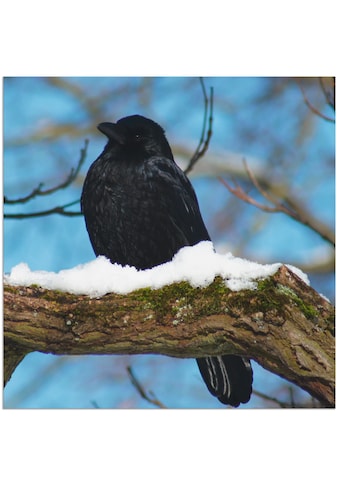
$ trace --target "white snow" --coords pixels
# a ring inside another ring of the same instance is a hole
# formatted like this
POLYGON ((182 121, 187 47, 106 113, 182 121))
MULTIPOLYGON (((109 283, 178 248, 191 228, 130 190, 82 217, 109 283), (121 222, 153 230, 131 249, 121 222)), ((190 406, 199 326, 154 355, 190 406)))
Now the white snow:
MULTIPOLYGON (((204 241, 192 247, 182 248, 174 257, 172 261, 144 271, 139 271, 133 267, 111 264, 109 260, 101 255, 94 260, 77 266, 71 269, 62 270, 57 273, 44 271, 31 271, 26 263, 21 263, 13 267, 9 275, 5 275, 5 284, 17 286, 28 286, 34 284, 44 288, 77 294, 85 294, 95 298, 111 292, 125 294, 138 289, 148 287, 155 289, 178 281, 187 281, 194 287, 204 287, 209 285, 218 275, 224 278, 226 286, 235 292, 244 289, 256 289, 258 280, 264 279, 275 273, 281 265, 280 263, 262 265, 258 263, 235 257, 231 253, 221 254, 215 253, 212 242, 204 241)), ((309 285, 308 277, 296 268, 288 267, 293 271, 309 285)))

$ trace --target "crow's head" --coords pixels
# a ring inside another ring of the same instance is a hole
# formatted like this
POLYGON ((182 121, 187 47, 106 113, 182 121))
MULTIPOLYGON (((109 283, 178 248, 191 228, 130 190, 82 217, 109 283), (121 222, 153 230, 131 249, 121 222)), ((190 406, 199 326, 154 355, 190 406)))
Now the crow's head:
POLYGON ((125 160, 130 160, 136 162, 146 160, 153 156, 159 156, 168 158, 173 160, 172 152, 165 136, 164 131, 160 125, 149 119, 139 115, 133 115, 120 119, 117 123, 103 122, 98 125, 98 129, 107 136, 109 141, 104 150, 112 152, 125 160))

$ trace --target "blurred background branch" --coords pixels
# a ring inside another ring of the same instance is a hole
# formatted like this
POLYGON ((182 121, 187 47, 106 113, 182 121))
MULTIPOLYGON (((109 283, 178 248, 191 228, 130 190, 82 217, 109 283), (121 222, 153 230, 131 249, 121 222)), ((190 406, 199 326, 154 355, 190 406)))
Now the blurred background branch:
MULTIPOLYGON (((277 198, 277 194, 282 190, 276 187, 270 187, 271 194, 265 188, 264 190, 247 164, 246 160, 244 160, 244 166, 249 178, 253 185, 257 190, 271 205, 267 205, 259 202, 247 194, 240 185, 237 184, 233 187, 226 181, 220 177, 217 177, 225 187, 235 196, 241 200, 265 212, 274 213, 283 213, 300 223, 310 228, 334 246, 335 244, 335 235, 331 228, 324 224, 313 216, 300 201, 299 202, 294 194, 285 194, 281 203, 277 198)), ((270 185, 266 181, 266 186, 270 185)))

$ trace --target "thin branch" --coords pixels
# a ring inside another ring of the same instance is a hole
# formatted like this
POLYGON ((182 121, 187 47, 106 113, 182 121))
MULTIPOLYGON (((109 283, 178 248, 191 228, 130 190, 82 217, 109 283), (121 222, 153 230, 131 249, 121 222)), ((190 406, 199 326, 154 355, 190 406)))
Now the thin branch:
POLYGON ((47 210, 43 211, 27 213, 4 214, 4 218, 9 219, 21 219, 39 217, 48 216, 54 214, 58 214, 60 215, 73 217, 74 216, 81 216, 83 212, 79 211, 70 211, 64 210, 71 206, 80 202, 79 198, 78 200, 68 203, 62 206, 57 206, 47 210))
POLYGON ((255 395, 260 398, 271 402, 277 404, 279 407, 284 408, 291 408, 291 405, 280 400, 271 396, 267 395, 263 393, 253 389, 252 392, 253 395, 255 395))
POLYGON ((319 80, 320 85, 327 102, 328 105, 334 110, 335 110, 335 78, 333 78, 333 90, 331 91, 327 89, 326 88, 324 81, 322 77, 320 77, 319 80))
POLYGON ((149 393, 153 395, 153 397, 151 397, 147 394, 142 385, 138 380, 135 375, 133 370, 132 370, 131 366, 127 366, 127 371, 130 377, 131 382, 135 388, 136 388, 140 395, 143 399, 159 408, 166 409, 167 407, 160 401, 156 398, 152 392, 149 393))
POLYGON ((275 207, 271 207, 260 203, 251 197, 245 192, 241 186, 237 184, 233 187, 225 180, 221 177, 217 177, 218 180, 234 195, 241 200, 250 204, 256 207, 265 212, 270 212, 274 213, 280 211, 275 207))
MULTIPOLYGON (((4 201, 5 204, 21 204, 26 203, 31 200, 37 196, 46 196, 70 186, 76 178, 85 160, 87 153, 88 141, 86 138, 84 148, 81 149, 80 153, 80 157, 75 169, 73 167, 65 180, 59 184, 53 187, 48 189, 42 190, 44 184, 40 183, 31 193, 26 196, 20 198, 14 199, 10 199, 5 196, 4 201)), ((5 217, 12 217, 12 215, 9 215, 5 217)), ((42 215, 48 215, 47 213, 42 215)), ((25 217, 30 217, 29 215, 25 217)))
POLYGON ((191 171, 194 166, 197 162, 205 153, 207 151, 212 134, 213 114, 213 87, 210 88, 210 98, 207 97, 206 89, 204 83, 203 78, 199 78, 202 89, 204 100, 204 116, 202 130, 200 140, 195 152, 192 157, 185 171, 186 174, 191 171), (207 132, 206 134, 207 119, 208 117, 208 125, 207 132))
POLYGON ((98 409, 100 409, 100 407, 96 401, 95 400, 91 400, 90 403, 92 404, 93 408, 98 409))
POLYGON ((315 107, 312 104, 307 97, 304 89, 301 84, 302 83, 298 83, 300 89, 303 96, 304 101, 307 106, 313 113, 326 121, 328 121, 334 123, 335 121, 335 119, 331 117, 329 117, 322 113, 315 107))
POLYGON ((285 197, 285 203, 277 202, 274 197, 264 190, 260 185, 254 174, 248 166, 246 161, 244 158, 244 165, 248 176, 252 183, 263 197, 273 205, 267 205, 259 202, 247 194, 241 186, 237 184, 233 187, 221 177, 217 179, 234 195, 241 200, 254 206, 265 212, 272 213, 283 213, 300 223, 308 227, 321 236, 325 240, 335 246, 335 241, 334 236, 325 225, 317 220, 304 209, 302 209, 292 197, 285 197))
POLYGON ((290 408, 306 409, 310 407, 315 408, 321 407, 321 403, 316 399, 311 396, 311 402, 310 400, 304 403, 296 403, 294 399, 294 390, 292 386, 289 386, 288 389, 290 396, 290 402, 285 402, 254 389, 253 388, 252 394, 264 400, 277 404, 281 408, 285 408, 292 409, 290 408))
POLYGON ((290 407, 294 408, 299 407, 304 407, 302 406, 297 406, 295 402, 294 395, 293 387, 291 386, 289 386, 288 389, 290 397, 290 407))

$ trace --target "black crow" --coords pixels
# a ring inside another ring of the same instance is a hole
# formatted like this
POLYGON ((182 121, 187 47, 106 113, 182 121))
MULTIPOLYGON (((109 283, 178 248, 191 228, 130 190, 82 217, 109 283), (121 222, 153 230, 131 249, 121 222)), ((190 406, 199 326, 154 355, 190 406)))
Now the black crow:
MULTIPOLYGON (((102 153, 90 167, 84 183, 81 200, 81 206, 85 219, 87 229, 95 254, 105 256, 113 263, 134 266, 138 269, 143 270, 170 261, 180 248, 194 245, 199 242, 210 239, 201 215, 196 195, 190 181, 175 162, 163 129, 156 122, 139 115, 134 115, 120 119, 117 123, 103 122, 98 125, 98 129, 109 139, 102 153)), ((243 357, 231 355, 216 357, 197 358, 197 362, 202 376, 210 392, 222 402, 236 407, 250 399, 253 376, 250 361, 243 357)))

